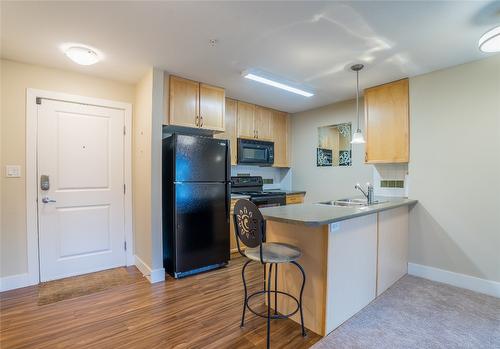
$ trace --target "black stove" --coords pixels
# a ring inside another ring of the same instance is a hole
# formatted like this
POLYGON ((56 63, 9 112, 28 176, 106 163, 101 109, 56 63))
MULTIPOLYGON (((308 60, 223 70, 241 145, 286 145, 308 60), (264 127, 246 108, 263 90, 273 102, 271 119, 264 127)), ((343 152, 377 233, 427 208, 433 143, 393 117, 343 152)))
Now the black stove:
POLYGON ((250 196, 250 201, 254 202, 259 207, 265 207, 286 205, 286 196, 285 192, 277 191, 263 191, 263 180, 261 176, 235 176, 231 178, 231 193, 250 196))

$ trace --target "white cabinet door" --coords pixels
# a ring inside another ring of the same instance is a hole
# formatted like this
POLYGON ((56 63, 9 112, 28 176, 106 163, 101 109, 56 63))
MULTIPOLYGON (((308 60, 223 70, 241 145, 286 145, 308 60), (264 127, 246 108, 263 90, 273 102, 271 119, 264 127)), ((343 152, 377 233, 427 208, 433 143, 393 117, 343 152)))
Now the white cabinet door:
POLYGON ((408 207, 404 206, 397 208, 380 212, 378 220, 378 266, 377 289, 377 296, 384 292, 388 288, 407 273, 408 257, 408 207))
POLYGON ((377 214, 368 215, 340 222, 338 230, 330 229, 328 240, 327 299, 326 334, 332 331, 367 305, 375 298, 376 292, 377 248, 377 214))
POLYGON ((126 261, 124 246, 124 137, 123 133, 124 121, 124 111, 115 109, 44 99, 38 107, 38 196, 40 267, 41 281, 45 281, 124 265, 126 261), (41 175, 48 176, 49 188, 42 188, 41 175), (54 201, 43 202, 44 198, 54 201))

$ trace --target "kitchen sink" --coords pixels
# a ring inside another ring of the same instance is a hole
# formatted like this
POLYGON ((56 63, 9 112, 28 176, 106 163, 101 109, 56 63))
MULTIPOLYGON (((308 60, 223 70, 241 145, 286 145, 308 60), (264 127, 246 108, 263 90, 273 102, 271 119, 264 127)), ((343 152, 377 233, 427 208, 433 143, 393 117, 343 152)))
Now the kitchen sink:
MULTIPOLYGON (((344 199, 328 201, 318 203, 318 204, 325 205, 335 206, 348 207, 360 207, 369 206, 367 202, 367 199, 363 198, 355 198, 353 199, 344 199)), ((373 204, 378 204, 386 201, 374 201, 373 204)))

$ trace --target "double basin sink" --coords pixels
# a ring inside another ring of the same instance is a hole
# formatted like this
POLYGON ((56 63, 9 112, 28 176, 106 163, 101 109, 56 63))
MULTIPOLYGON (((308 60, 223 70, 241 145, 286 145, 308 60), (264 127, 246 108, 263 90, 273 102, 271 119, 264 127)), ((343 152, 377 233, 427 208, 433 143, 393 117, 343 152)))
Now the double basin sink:
POLYGON ((348 199, 344 199, 328 201, 318 203, 318 204, 323 205, 335 206, 342 207, 364 207, 376 204, 382 203, 387 201, 382 201, 376 200, 371 204, 369 205, 367 199, 365 198, 350 198, 348 199))

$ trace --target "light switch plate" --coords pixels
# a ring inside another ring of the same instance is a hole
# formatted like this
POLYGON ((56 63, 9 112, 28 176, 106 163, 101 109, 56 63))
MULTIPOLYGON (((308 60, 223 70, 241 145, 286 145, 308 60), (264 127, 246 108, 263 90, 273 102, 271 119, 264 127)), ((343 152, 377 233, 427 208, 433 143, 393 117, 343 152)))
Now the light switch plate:
POLYGON ((6 165, 6 177, 13 178, 17 178, 21 177, 21 166, 19 165, 6 165))

